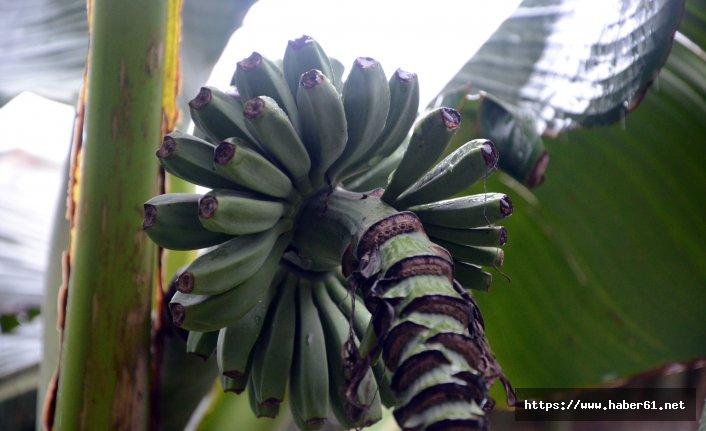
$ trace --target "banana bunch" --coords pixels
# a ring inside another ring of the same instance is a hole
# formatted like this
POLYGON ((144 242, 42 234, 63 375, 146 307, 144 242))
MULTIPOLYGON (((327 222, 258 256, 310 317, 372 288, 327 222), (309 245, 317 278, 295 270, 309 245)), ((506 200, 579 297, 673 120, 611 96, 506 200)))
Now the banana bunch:
POLYGON ((166 135, 156 154, 164 171, 211 190, 204 194, 163 194, 145 202, 143 230, 158 245, 172 250, 205 250, 176 276, 176 291, 169 304, 173 324, 188 330, 187 350, 204 358, 216 354, 223 390, 236 393, 247 392, 252 410, 259 417, 276 417, 287 390, 293 418, 301 430, 317 429, 330 419, 349 429, 368 426, 381 418, 383 405, 395 408, 395 416, 403 429, 484 429, 488 387, 503 376, 485 341, 482 319, 467 289, 488 290, 492 276, 481 267, 502 265, 506 231, 494 224, 511 214, 512 206, 506 195, 490 193, 452 198, 495 170, 499 154, 490 140, 472 140, 437 163, 461 121, 458 112, 443 107, 418 118, 419 90, 416 74, 398 70, 388 80, 379 62, 366 56, 356 59, 344 83, 340 63, 328 57, 317 42, 306 35, 289 42, 281 64, 255 53, 239 62, 228 91, 205 86, 189 104, 199 137, 176 131, 166 135), (356 181, 383 165, 390 166, 397 165, 385 188, 363 193, 347 191, 343 184, 356 181))

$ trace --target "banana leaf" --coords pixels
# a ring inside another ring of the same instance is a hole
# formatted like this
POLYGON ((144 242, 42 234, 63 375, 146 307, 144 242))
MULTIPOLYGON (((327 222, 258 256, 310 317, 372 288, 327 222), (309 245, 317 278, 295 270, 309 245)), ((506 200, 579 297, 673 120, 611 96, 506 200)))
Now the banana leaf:
POLYGON ((509 233, 505 263, 491 292, 478 294, 490 343, 509 378, 516 387, 582 387, 599 385, 675 362, 687 362, 706 356, 706 248, 706 226, 703 222, 703 202, 706 123, 706 57, 695 41, 706 41, 705 2, 687 2, 684 23, 667 62, 642 104, 624 119, 610 127, 573 130, 546 142, 552 157, 552 167, 543 186, 531 191, 506 174, 489 182, 488 189, 509 191, 516 207, 512 218, 506 223, 509 233))
POLYGON ((627 113, 637 106, 668 56, 672 38, 681 18, 684 5, 683 1, 660 0, 654 1, 629 0, 601 3, 560 0, 525 0, 445 87, 438 99, 445 106, 457 106, 465 95, 490 96, 496 103, 487 104, 490 114, 499 124, 484 128, 485 135, 497 144, 501 155, 500 166, 516 179, 530 187, 540 185, 547 164, 546 151, 538 135, 554 136, 577 127, 613 124, 623 119, 627 113), (514 139, 506 131, 520 128, 519 135, 534 131, 533 139, 522 140, 514 139), (512 118, 522 125, 511 124, 512 118), (507 111, 500 116, 498 111, 507 111))

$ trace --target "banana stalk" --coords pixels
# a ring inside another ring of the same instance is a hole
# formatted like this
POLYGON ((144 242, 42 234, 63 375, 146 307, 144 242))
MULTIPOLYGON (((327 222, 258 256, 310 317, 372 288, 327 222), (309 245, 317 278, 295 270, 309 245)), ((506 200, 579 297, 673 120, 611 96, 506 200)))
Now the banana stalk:
POLYGON ((75 213, 65 333, 62 349, 54 427, 58 430, 146 429, 149 420, 150 306, 156 248, 139 228, 139 216, 143 203, 157 192, 158 165, 153 152, 154 145, 160 141, 164 46, 168 3, 164 0, 149 2, 130 0, 119 2, 94 0, 90 7, 92 30, 90 40, 85 136, 81 162, 80 195, 75 213))

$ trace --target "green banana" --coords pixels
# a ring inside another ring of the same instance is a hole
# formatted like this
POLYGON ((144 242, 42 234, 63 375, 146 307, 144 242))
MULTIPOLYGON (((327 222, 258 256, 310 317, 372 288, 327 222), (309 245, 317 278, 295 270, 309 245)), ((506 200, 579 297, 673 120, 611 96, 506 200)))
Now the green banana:
POLYGON ((236 183, 215 171, 213 164, 213 153, 216 146, 206 141, 178 131, 174 131, 164 137, 163 142, 156 154, 163 169, 175 176, 197 185, 210 188, 240 188, 236 183))
POLYGON ((384 129, 390 106, 390 91, 385 74, 380 63, 370 57, 358 57, 343 87, 343 100, 347 122, 348 141, 342 154, 331 167, 328 172, 329 177, 334 184, 339 180, 344 180, 346 176, 351 175, 361 168, 364 163, 360 163, 370 152, 376 140, 384 129))
POLYGON ((419 180, 397 198, 394 203, 395 208, 407 208, 414 205, 438 201, 454 195, 466 189, 481 179, 486 177, 494 171, 497 165, 498 157, 497 149, 491 141, 482 139, 468 142, 457 149, 431 169, 419 180))
POLYGON ((219 142, 230 137, 236 137, 255 142, 252 136, 246 127, 243 118, 243 105, 237 93, 230 94, 225 93, 214 87, 202 87, 196 97, 189 102, 191 117, 198 129, 215 142, 219 142))
POLYGON ((274 249, 276 242, 282 233, 289 226, 289 222, 284 222, 275 228, 256 234, 238 236, 230 240, 200 256, 187 266, 177 279, 176 287, 179 292, 197 295, 218 295, 237 286, 256 273, 274 249))
POLYGON ((290 180, 280 169, 256 151, 249 148, 241 138, 229 138, 218 145, 215 149, 213 158, 215 171, 234 182, 250 190, 274 197, 293 200, 296 195, 290 180))
POLYGON ((512 204, 508 196, 500 193, 487 193, 468 196, 410 207, 409 210, 414 212, 425 224, 430 224, 453 228, 466 228, 490 225, 511 215, 512 211, 512 204))
POLYGON ((305 194, 311 190, 311 185, 309 179, 309 174, 311 162, 306 149, 286 112, 281 109, 275 100, 267 96, 260 96, 249 100, 245 103, 244 114, 247 127, 258 140, 267 153, 286 171, 300 193, 305 194))
POLYGON ((323 327, 325 335, 329 374, 329 391, 332 408, 337 419, 346 429, 368 426, 378 421, 382 415, 378 386, 372 371, 368 370, 363 378, 363 382, 359 387, 354 400, 356 406, 351 406, 346 394, 348 387, 344 374, 345 365, 343 347, 350 334, 348 319, 341 311, 330 296, 324 282, 316 282, 313 288, 314 299, 323 327))
POLYGON ((340 94, 343 88, 343 81, 342 77, 345 70, 345 66, 340 61, 335 58, 330 58, 333 76, 329 77, 332 82, 340 94))
POLYGON ((374 153, 367 164, 368 168, 376 165, 382 160, 394 152, 406 138, 418 112, 419 102, 419 84, 416 74, 397 69, 389 81, 390 95, 390 106, 385 127, 374 145, 374 153))
POLYGON ((251 310, 235 323, 220 330, 216 348, 218 367, 222 374, 232 378, 237 378, 245 374, 251 353, 262 330, 272 300, 280 289, 280 284, 285 278, 284 270, 278 269, 274 279, 267 288, 267 293, 262 301, 258 302, 251 310))
POLYGON ((382 197, 383 201, 392 204, 397 198, 402 193, 425 173, 443 153, 451 139, 460 126, 461 116, 457 111, 449 108, 439 108, 428 113, 417 122, 407 148, 397 168, 393 173, 390 181, 382 197))
POLYGON ((216 348, 218 337, 218 331, 202 332, 194 331, 190 331, 187 338, 186 349, 187 353, 193 354, 206 360, 212 355, 216 348))
POLYGON ((455 273, 454 275, 456 280, 466 289, 472 289, 482 291, 488 291, 492 283, 492 275, 482 270, 480 266, 465 262, 459 261, 454 261, 455 273))
POLYGON ((251 381, 256 399, 263 414, 275 417, 286 393, 286 386, 292 363, 294 348, 296 321, 295 297, 297 277, 290 273, 283 284, 278 298, 274 301, 262 331, 254 348, 251 372, 251 381))
POLYGON ((292 95, 296 98, 300 81, 302 74, 313 69, 318 70, 330 80, 334 78, 334 72, 332 68, 330 60, 317 41, 306 35, 304 35, 299 38, 295 39, 289 41, 283 57, 283 72, 292 95))
POLYGON ((209 192, 200 199, 198 216, 203 228, 216 232, 221 232, 233 235, 252 234, 270 229, 281 219, 290 215, 291 209, 290 205, 283 201, 263 199, 251 193, 221 189, 217 189, 209 192))
POLYGON ((249 373, 246 373, 237 377, 231 377, 223 375, 219 376, 220 383, 224 392, 231 392, 236 394, 240 394, 246 389, 249 379, 249 373))
POLYGON ((451 253, 454 259, 466 262, 471 262, 478 265, 487 266, 491 266, 497 268, 503 265, 504 257, 504 253, 502 249, 497 247, 482 247, 458 244, 451 242, 438 239, 435 242, 440 246, 444 248, 451 253))
POLYGON ((366 332, 371 318, 370 312, 366 309, 363 300, 357 295, 355 295, 355 313, 352 317, 354 307, 351 294, 346 287, 339 281, 337 277, 332 274, 325 279, 325 287, 332 300, 339 308, 342 313, 352 322, 355 333, 360 340, 366 332))
POLYGON ((300 279, 297 290, 297 323, 293 357, 290 380, 290 402, 292 414, 297 425, 302 430, 312 430, 321 428, 327 418, 329 405, 329 398, 321 395, 327 393, 329 388, 329 377, 325 339, 321 321, 312 296, 312 283, 306 279, 300 279))
POLYGON ((384 187, 389 181, 391 173, 395 170, 402 158, 408 144, 409 140, 407 139, 389 156, 383 159, 376 165, 365 171, 351 177, 345 184, 345 188, 352 191, 367 191, 384 187))
POLYGON ((443 240, 458 244, 486 247, 498 247, 507 243, 507 230, 501 226, 493 226, 477 228, 463 229, 456 229, 428 224, 423 227, 432 240, 443 240))
POLYGON ((254 383, 252 373, 250 373, 247 385, 248 394, 248 398, 251 410, 256 418, 265 418, 263 417, 273 418, 277 415, 279 410, 279 406, 277 404, 276 409, 273 410, 272 406, 263 403, 258 400, 254 383))
POLYGON ((217 295, 195 295, 177 291, 170 302, 169 306, 173 321, 176 326, 191 330, 202 331, 214 331, 235 324, 256 305, 267 298, 267 290, 262 286, 268 286, 274 278, 283 252, 291 239, 291 234, 287 233, 280 237, 265 261, 255 274, 236 287, 217 295))
POLYGON ((250 56, 238 62, 236 71, 231 81, 237 88, 243 101, 247 101, 257 97, 266 96, 273 99, 276 103, 288 116, 294 129, 299 133, 300 129, 299 117, 295 99, 279 66, 274 62, 262 56, 254 51, 250 56))
POLYGON ((342 100, 340 95, 332 83, 321 71, 313 69, 302 74, 296 95, 302 123, 302 139, 311 158, 312 163, 310 177, 312 183, 317 187, 323 184, 325 172, 331 165, 344 151, 348 137, 346 117, 342 100))
POLYGON ((233 237, 223 233, 206 230, 201 224, 198 218, 198 202, 202 195, 192 194, 171 193, 157 196, 144 203, 144 215, 143 228, 146 234, 156 243, 162 247, 174 250, 191 250, 209 247, 226 241, 233 237))

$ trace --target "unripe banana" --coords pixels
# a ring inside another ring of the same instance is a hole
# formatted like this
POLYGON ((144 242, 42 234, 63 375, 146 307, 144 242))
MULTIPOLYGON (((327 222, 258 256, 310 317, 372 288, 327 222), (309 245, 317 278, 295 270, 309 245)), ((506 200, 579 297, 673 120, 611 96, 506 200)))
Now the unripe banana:
POLYGON ((247 385, 248 397, 250 407, 255 417, 260 418, 266 417, 271 418, 275 417, 278 414, 279 406, 276 406, 274 412, 271 406, 261 403, 258 399, 255 386, 252 375, 250 372, 247 385))
POLYGON ((237 137, 254 142, 252 135, 248 132, 243 119, 243 104, 237 94, 227 94, 214 87, 202 87, 196 97, 189 102, 191 117, 198 129, 215 142, 219 142, 230 137, 237 137))
POLYGON ((156 153, 162 167, 171 174, 194 184, 210 188, 230 188, 241 189, 238 185, 231 180, 215 171, 213 164, 213 154, 215 146, 208 142, 198 138, 178 131, 174 131, 164 137, 162 145, 156 153))
POLYGON ((481 179, 486 177, 496 169, 498 158, 498 153, 494 144, 488 140, 474 140, 463 145, 441 161, 395 200, 394 207, 399 208, 407 208, 414 205, 438 201, 447 198, 463 191, 481 179))
POLYGON ((284 221, 275 228, 256 234, 238 236, 228 241, 196 258, 177 278, 176 287, 179 292, 197 295, 217 295, 235 287, 256 273, 271 253, 281 233, 287 230, 291 223, 284 221))
POLYGON ((219 332, 217 347, 217 360, 219 369, 223 375, 233 378, 238 378, 246 374, 251 353, 262 330, 272 300, 280 289, 280 285, 284 280, 286 273, 279 268, 274 279, 267 288, 267 295, 246 314, 234 324, 223 328, 219 332))
POLYGON ((309 174, 311 162, 306 149, 286 112, 281 109, 275 100, 267 96, 260 96, 246 101, 244 114, 247 127, 258 140, 260 144, 265 150, 286 172, 300 193, 305 194, 311 190, 311 185, 309 179, 309 174))
POLYGON ((288 116, 294 129, 299 133, 300 129, 299 117, 294 97, 280 68, 276 63, 262 56, 254 51, 250 56, 239 62, 231 83, 235 85, 244 101, 250 100, 256 97, 265 96, 272 98, 276 103, 288 116))
POLYGON ((394 152, 406 138, 417 115, 419 104, 419 84, 416 74, 397 69, 389 81, 390 95, 390 106, 385 127, 374 145, 374 152, 367 164, 368 168, 374 166, 394 152))
POLYGON ((199 206, 198 217, 203 227, 214 232, 221 232, 233 235, 252 234, 270 229, 282 218, 290 215, 291 209, 290 205, 282 201, 264 199, 255 194, 224 189, 217 189, 209 192, 199 200, 199 206))
POLYGON ((283 72, 292 94, 296 99, 300 80, 302 74, 313 69, 318 70, 330 80, 334 78, 334 74, 329 57, 323 50, 317 41, 306 35, 304 35, 299 38, 295 39, 289 41, 283 58, 283 72))
POLYGON ((328 415, 329 398, 323 394, 328 394, 329 384, 329 377, 326 348, 324 333, 319 315, 313 301, 311 282, 305 279, 300 279, 297 291, 297 326, 290 380, 290 402, 292 414, 295 422, 301 430, 314 430, 322 427, 328 415))
POLYGON ((221 375, 219 379, 222 388, 224 392, 231 392, 236 394, 240 394, 246 389, 249 379, 249 373, 246 372, 244 375, 233 378, 227 376, 221 375))
POLYGON ((425 224, 430 224, 453 228, 466 228, 490 225, 511 215, 512 211, 512 204, 508 196, 500 193, 487 193, 452 199, 410 207, 409 210, 414 212, 425 224))
POLYGON ((290 273, 282 285, 280 291, 279 296, 273 303, 266 321, 253 351, 251 374, 251 382, 261 415, 275 417, 286 394, 286 386, 292 364, 295 338, 296 318, 295 298, 297 277, 290 273))
POLYGON ((186 349, 187 353, 193 354, 206 360, 212 355, 216 348, 218 337, 218 331, 204 332, 190 331, 187 338, 186 349))
POLYGON ((449 108, 439 108, 428 113, 417 122, 407 148, 382 197, 383 201, 392 204, 396 199, 400 195, 429 169, 443 153, 451 139, 460 126, 461 116, 457 111, 449 108))
POLYGON ((348 139, 344 152, 331 167, 328 172, 329 178, 334 183, 359 170, 363 160, 373 147, 374 143, 384 129, 390 105, 390 92, 385 74, 379 62, 369 57, 358 57, 343 87, 343 100, 347 122, 348 139))
POLYGON ((214 167, 216 172, 249 190, 278 198, 295 199, 296 193, 289 178, 276 166, 257 152, 251 149, 239 138, 229 138, 218 145, 214 152, 214 167))
POLYGON ((351 401, 347 397, 348 385, 344 376, 345 365, 343 348, 350 334, 348 318, 341 311, 329 295, 323 281, 315 284, 313 290, 314 298, 324 329, 329 372, 329 389, 332 408, 340 424, 347 429, 368 426, 380 419, 382 414, 377 383, 371 369, 367 371, 353 401, 356 405, 351 405, 351 401))
POLYGON ((176 326, 191 330, 202 331, 214 331, 236 323, 256 305, 267 298, 268 290, 262 287, 270 285, 276 274, 282 254, 291 239, 291 234, 287 233, 280 237, 265 261, 255 274, 237 286, 217 295, 197 295, 184 293, 177 291, 170 302, 169 306, 173 321, 176 326))
POLYGON ((320 70, 307 70, 302 76, 296 95, 302 123, 302 139, 311 158, 312 168, 310 178, 315 187, 320 186, 324 181, 324 174, 331 165, 344 151, 348 137, 346 117, 341 96, 328 78, 320 70))
POLYGON ((466 289, 470 289, 482 291, 488 291, 492 283, 492 276, 490 273, 483 271, 480 266, 465 262, 459 261, 454 261, 455 271, 454 278, 466 289))
POLYGON ((428 224, 424 226, 426 233, 434 240, 438 239, 464 245, 497 247, 502 246, 507 243, 507 230, 501 226, 495 226, 465 229, 456 229, 428 224))
POLYGON ((222 233, 205 230, 198 219, 198 202, 202 195, 192 194, 171 193, 157 196, 144 203, 144 214, 143 229, 150 238, 161 247, 174 250, 194 250, 209 247, 226 241, 233 236, 222 233))
POLYGON ((479 265, 486 266, 491 266, 497 268, 503 265, 504 259, 504 253, 502 249, 497 247, 482 247, 458 244, 451 242, 437 239, 436 243, 450 252, 454 259, 479 265))

